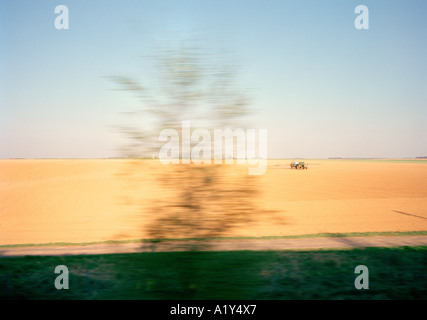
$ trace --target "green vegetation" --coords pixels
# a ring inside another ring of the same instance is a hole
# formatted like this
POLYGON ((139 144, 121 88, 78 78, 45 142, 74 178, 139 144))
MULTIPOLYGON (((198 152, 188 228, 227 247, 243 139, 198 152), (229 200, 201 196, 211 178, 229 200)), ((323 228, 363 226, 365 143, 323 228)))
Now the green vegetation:
POLYGON ((294 251, 259 251, 203 252, 144 253, 127 254, 48 257, 5 257, 0 259, 0 299, 199 299, 379 299, 427 299, 427 247, 399 247, 397 248, 361 248, 348 250, 294 251), (69 290, 55 290, 54 281, 57 276, 54 272, 56 265, 66 265, 70 271, 69 290), (356 276, 354 270, 357 265, 366 265, 369 269, 369 290, 355 290, 354 283, 356 276))
POLYGON ((183 241, 198 240, 202 241, 211 240, 245 240, 268 239, 289 239, 312 238, 319 238, 355 237, 378 236, 390 236, 427 235, 427 231, 409 231, 407 232, 367 232, 359 233, 361 232, 349 233, 324 233, 300 235, 278 236, 247 237, 221 237, 199 238, 175 238, 153 239, 141 239, 119 240, 113 240, 93 242, 71 243, 64 242, 33 244, 20 244, 0 245, 1 248, 41 247, 58 246, 82 246, 104 244, 115 244, 138 243, 154 243, 162 241, 183 241))

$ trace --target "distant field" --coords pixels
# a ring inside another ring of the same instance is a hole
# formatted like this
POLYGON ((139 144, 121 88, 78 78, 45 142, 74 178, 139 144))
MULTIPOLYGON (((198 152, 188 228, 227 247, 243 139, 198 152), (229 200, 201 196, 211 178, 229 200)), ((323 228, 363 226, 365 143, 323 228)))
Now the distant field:
POLYGON ((427 159, 330 159, 327 161, 335 161, 333 160, 340 161, 349 161, 368 162, 379 162, 398 163, 427 163, 427 159))
MULTIPOLYGON (((128 240, 146 238, 145 227, 157 213, 144 211, 149 204, 168 196, 155 180, 158 173, 167 170, 174 170, 174 166, 164 166, 153 160, 139 160, 129 161, 117 160, 0 160, 0 245, 47 243, 79 243, 128 240)), ((337 159, 325 160, 305 159, 309 170, 292 170, 288 167, 291 160, 269 160, 267 173, 257 178, 259 193, 254 200, 264 211, 248 223, 242 223, 222 236, 229 237, 260 237, 291 236, 332 233, 400 232, 427 231, 427 159, 408 160, 337 159)), ((224 170, 241 170, 237 164, 224 170)))
MULTIPOLYGON (((319 161, 335 161, 350 162, 348 161, 355 162, 382 162, 401 163, 427 163, 427 159, 422 158, 418 159, 377 159, 371 158, 373 159, 367 158, 332 158, 330 159, 322 159, 319 161)), ((271 159, 269 160, 278 161, 286 161, 291 162, 295 160, 293 159, 271 159)), ((312 162, 317 160, 309 159, 300 159, 300 161, 304 161, 308 163, 312 162)))

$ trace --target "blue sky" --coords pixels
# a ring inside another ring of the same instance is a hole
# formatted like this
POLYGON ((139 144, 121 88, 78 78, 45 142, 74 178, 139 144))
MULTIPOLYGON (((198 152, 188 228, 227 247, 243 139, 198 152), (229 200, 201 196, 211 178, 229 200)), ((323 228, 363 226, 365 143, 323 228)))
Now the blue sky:
POLYGON ((238 67, 237 79, 240 88, 248 88, 256 114, 251 120, 252 128, 268 128, 268 157, 303 157, 308 158, 345 157, 411 157, 427 155, 427 20, 427 1, 259 1, 216 0, 212 1, 45 1, 0 1, 0 158, 90 158, 115 156, 123 138, 110 127, 121 122, 120 112, 139 108, 138 101, 128 92, 112 90, 117 87, 104 76, 125 75, 139 77, 143 83, 149 81, 143 56, 153 52, 153 46, 163 41, 200 38, 211 47, 229 49, 238 67), (369 30, 358 30, 354 27, 355 7, 361 3, 369 7, 369 30), (61 3, 69 8, 70 30, 56 30, 54 8, 61 3))

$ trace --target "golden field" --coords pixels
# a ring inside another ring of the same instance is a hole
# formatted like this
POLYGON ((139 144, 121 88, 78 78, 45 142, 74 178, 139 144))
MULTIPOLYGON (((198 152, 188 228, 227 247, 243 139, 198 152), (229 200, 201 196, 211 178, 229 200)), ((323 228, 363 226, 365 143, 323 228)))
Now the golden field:
MULTIPOLYGON (((158 213, 149 210, 155 202, 173 195, 155 181, 161 172, 173 172, 178 166, 161 164, 156 160, 134 160, 104 159, 72 160, 0 160, 0 245, 14 244, 56 243, 61 242, 76 243, 147 238, 144 226, 153 221, 158 213)), ((252 198, 263 211, 259 215, 255 214, 252 220, 230 229, 222 236, 278 236, 326 233, 427 231, 427 163, 420 161, 318 160, 305 160, 309 165, 307 170, 291 170, 289 166, 290 160, 269 160, 266 173, 255 178, 259 193, 252 198)), ((234 169, 241 173, 243 165, 223 165, 232 180, 234 169)))

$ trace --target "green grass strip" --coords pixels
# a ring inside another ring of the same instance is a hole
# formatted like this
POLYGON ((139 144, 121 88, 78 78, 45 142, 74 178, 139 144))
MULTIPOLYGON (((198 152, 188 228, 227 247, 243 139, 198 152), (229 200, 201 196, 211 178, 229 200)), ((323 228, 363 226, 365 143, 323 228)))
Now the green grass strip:
POLYGON ((106 299, 171 300, 175 299, 196 300, 200 299, 209 300, 274 300, 291 299, 306 300, 323 299, 370 300, 397 299, 402 300, 427 299, 427 246, 413 247, 373 248, 358 248, 350 250, 292 251, 264 251, 206 252, 138 253, 105 255, 50 257, 7 257, 0 259, 0 299, 71 300, 85 299, 89 300, 106 299), (66 265, 69 271, 69 290, 57 290, 54 286, 54 280, 58 275, 54 271, 57 265, 66 265), (356 278, 355 269, 359 264, 369 268, 369 290, 356 290, 354 283, 356 278))
POLYGON ((113 240, 93 242, 70 243, 68 242, 44 243, 36 244, 16 244, 0 245, 0 248, 11 248, 34 247, 64 246, 86 246, 90 245, 113 244, 142 243, 154 243, 166 241, 201 241, 224 240, 263 240, 286 239, 318 238, 356 237, 385 236, 404 236, 427 235, 427 231, 411 231, 407 232, 374 232, 352 233, 328 233, 310 234, 300 235, 278 236, 247 237, 223 237, 201 238, 176 238, 154 239, 141 239, 119 240, 113 240))

